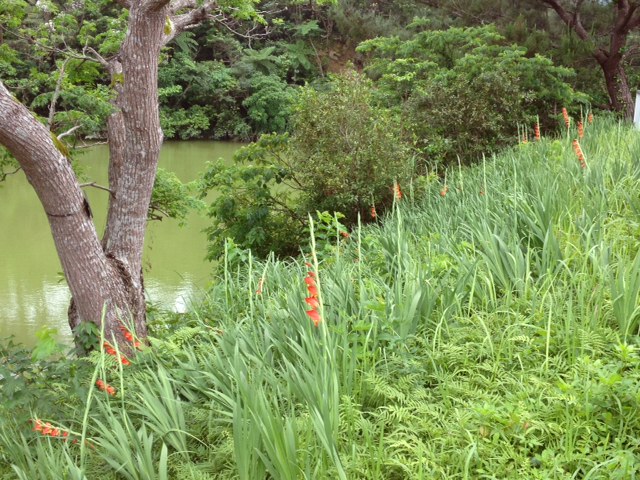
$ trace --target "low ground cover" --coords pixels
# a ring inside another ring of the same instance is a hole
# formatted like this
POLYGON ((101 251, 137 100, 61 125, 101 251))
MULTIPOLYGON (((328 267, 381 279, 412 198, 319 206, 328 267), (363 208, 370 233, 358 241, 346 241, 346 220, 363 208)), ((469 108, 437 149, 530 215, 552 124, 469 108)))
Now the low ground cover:
POLYGON ((201 305, 185 316, 157 315, 153 339, 137 356, 124 356, 106 343, 86 359, 49 361, 12 347, 1 348, 0 470, 4 478, 35 479, 262 479, 336 478, 343 479, 559 478, 634 479, 640 464, 640 358, 639 331, 640 257, 637 239, 640 232, 640 134, 629 127, 597 119, 593 124, 585 122, 583 136, 572 125, 562 138, 528 142, 472 168, 448 171, 446 178, 418 186, 404 185, 390 214, 379 223, 352 230, 349 237, 329 230, 301 259, 255 261, 249 253, 227 245, 221 275, 201 305))

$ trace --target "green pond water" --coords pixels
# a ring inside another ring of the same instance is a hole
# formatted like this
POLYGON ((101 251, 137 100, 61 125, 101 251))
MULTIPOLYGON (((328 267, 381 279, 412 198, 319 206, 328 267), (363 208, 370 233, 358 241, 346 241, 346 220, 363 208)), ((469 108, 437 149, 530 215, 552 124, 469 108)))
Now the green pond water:
MULTIPOLYGON (((22 173, 10 177, 0 187, 0 340, 13 335, 16 341, 33 346, 37 339, 36 332, 45 326, 58 329, 61 342, 71 343, 71 336, 66 314, 70 296, 66 283, 62 280, 60 264, 56 253, 46 217, 34 192, 22 173)), ((148 299, 164 308, 182 312, 207 286, 213 266, 204 259, 206 252, 206 240, 202 231, 209 222, 203 214, 194 214, 189 217, 187 225, 182 227, 172 220, 150 222, 145 242, 145 283, 148 299)), ((174 172, 183 181, 193 180, 204 168, 206 162, 220 158, 229 159, 241 145, 228 142, 168 142, 163 146, 160 158, 160 167, 174 172)), ((108 150, 106 146, 97 146, 78 157, 87 182, 94 181, 102 185, 107 185, 108 150)), ((85 188, 99 232, 103 231, 106 215, 108 193, 94 188, 85 188)))

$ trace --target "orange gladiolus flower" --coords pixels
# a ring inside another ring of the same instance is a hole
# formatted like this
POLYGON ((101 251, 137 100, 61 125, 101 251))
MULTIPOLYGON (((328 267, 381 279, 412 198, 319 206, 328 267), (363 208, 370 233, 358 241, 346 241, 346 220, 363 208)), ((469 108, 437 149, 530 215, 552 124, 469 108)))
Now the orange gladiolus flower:
MULTIPOLYGON (((311 270, 310 270, 304 280, 307 286, 307 289, 309 293, 309 297, 305 297, 305 302, 312 308, 306 311, 307 315, 312 319, 315 327, 317 327, 321 321, 321 317, 318 311, 320 304, 318 297, 318 292, 317 285, 315 280, 316 274, 311 270)), ((310 264, 306 264, 310 269, 313 268, 310 264)), ((340 233, 346 233, 345 231, 340 233)))
POLYGON ((584 136, 584 127, 582 122, 580 120, 577 125, 578 134, 579 138, 583 138, 584 136))
POLYGON ((312 308, 315 309, 319 308, 319 303, 316 297, 314 296, 309 297, 305 298, 306 303, 312 308))
POLYGON ((103 343, 103 347, 106 353, 110 355, 114 355, 116 354, 116 350, 107 342, 106 341, 103 343))
POLYGON ((115 395, 116 391, 114 387, 110 385, 103 381, 103 380, 100 379, 96 381, 96 384, 101 391, 105 391, 110 395, 115 395))
POLYGON ((573 141, 573 146, 574 150, 582 168, 585 169, 587 166, 585 157, 580 145, 577 139, 573 141))
POLYGON ((570 118, 569 116, 566 108, 562 108, 562 113, 566 127, 569 128, 570 126, 570 118))
POLYGON ((349 233, 345 231, 342 231, 340 232, 342 237, 346 239, 350 237, 350 234, 349 233))
POLYGON ((394 186, 394 195, 396 200, 401 200, 403 195, 400 187, 399 184, 395 183, 394 186))
POLYGON ((315 327, 318 327, 321 321, 321 319, 320 315, 317 310, 314 309, 306 311, 307 315, 311 318, 313 322, 315 327))
POLYGON ((126 341, 131 342, 129 343, 134 343, 134 337, 132 333, 122 324, 119 327, 126 341))
POLYGON ((537 122, 534 127, 534 132, 536 142, 541 140, 540 126, 539 122, 537 122))
POLYGON ((33 419, 34 425, 33 430, 35 431, 42 432, 44 426, 41 420, 37 419, 33 419))
POLYGON ((38 419, 30 419, 34 424, 33 430, 40 433, 41 435, 46 436, 57 438, 58 437, 68 437, 69 433, 68 432, 56 427, 53 427, 50 422, 45 423, 38 419))
POLYGON ((372 206, 370 212, 371 217, 372 219, 376 219, 377 217, 377 212, 375 206, 372 206))
POLYGON ((588 118, 588 123, 591 124, 593 123, 594 119, 594 117, 592 113, 589 113, 588 118))

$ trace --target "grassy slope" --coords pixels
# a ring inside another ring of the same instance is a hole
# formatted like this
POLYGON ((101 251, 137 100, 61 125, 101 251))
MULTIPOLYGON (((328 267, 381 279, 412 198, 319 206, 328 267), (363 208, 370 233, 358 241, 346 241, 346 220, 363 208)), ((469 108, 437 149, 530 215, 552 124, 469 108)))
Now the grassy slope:
MULTIPOLYGON (((353 232, 350 240, 320 246, 307 259, 318 272, 323 321, 317 329, 305 313, 304 259, 297 263, 240 261, 230 253, 226 270, 204 304, 188 317, 190 326, 167 332, 129 368, 115 369, 110 359, 96 354, 87 368, 119 389, 115 398, 91 389, 90 409, 84 410, 91 380, 77 375, 48 386, 56 400, 31 412, 19 408, 0 412, 0 465, 14 463, 24 472, 20 478, 57 479, 73 465, 81 466, 88 478, 256 479, 339 478, 345 479, 530 478, 633 478, 640 465, 640 354, 638 340, 640 169, 640 133, 614 124, 595 123, 581 142, 589 168, 581 170, 569 138, 523 145, 474 169, 449 173, 447 196, 440 196, 441 184, 427 185, 420 201, 405 197, 385 223, 353 232), (71 431, 71 439, 87 435, 89 447, 41 438, 27 428, 20 414, 46 419, 71 431)), ((67 478, 83 478, 79 470, 67 478)))

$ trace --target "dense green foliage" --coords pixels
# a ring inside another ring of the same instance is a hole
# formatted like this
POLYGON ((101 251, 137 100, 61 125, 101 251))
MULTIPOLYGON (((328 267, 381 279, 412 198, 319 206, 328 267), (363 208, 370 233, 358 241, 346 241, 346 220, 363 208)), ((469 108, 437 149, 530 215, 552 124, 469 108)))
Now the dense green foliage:
MULTIPOLYGON (((527 58, 525 48, 505 44, 505 40, 493 27, 455 28, 440 31, 424 30, 403 41, 398 37, 383 37, 365 42, 358 47, 359 52, 372 55, 365 70, 375 79, 383 104, 398 108, 407 120, 408 127, 425 159, 430 164, 454 164, 461 156, 464 162, 476 161, 481 155, 498 149, 512 142, 522 125, 534 125, 539 117, 542 126, 555 127, 557 120, 554 114, 554 106, 575 104, 575 95, 567 82, 574 74, 568 69, 554 66, 551 61, 541 56, 527 58)), ((419 28, 422 22, 417 22, 414 28, 419 28)))
MULTIPOLYGON (((203 26, 180 35, 163 52, 160 68, 162 123, 167 138, 255 139, 262 133, 282 133, 288 129, 287 118, 298 86, 323 80, 327 73, 341 72, 352 61, 358 68, 367 67, 366 58, 355 49, 361 42, 380 37, 363 49, 389 52, 395 37, 409 42, 394 60, 415 59, 417 69, 435 58, 426 51, 414 56, 421 44, 442 51, 442 33, 431 36, 428 32, 456 27, 449 36, 461 36, 457 28, 493 25, 506 40, 484 34, 485 49, 476 42, 456 41, 461 57, 465 52, 495 68, 495 78, 505 78, 505 84, 490 77, 490 66, 477 78, 471 76, 474 66, 453 57, 454 71, 442 78, 442 64, 437 61, 435 71, 423 72, 416 82, 410 112, 417 126, 434 113, 436 126, 419 135, 443 136, 442 128, 455 122, 455 115, 444 112, 441 99, 452 95, 461 104, 491 95, 487 105, 478 105, 470 112, 477 118, 479 108, 503 109, 513 107, 530 119, 533 103, 544 104, 539 114, 553 111, 552 103, 568 100, 566 89, 558 84, 558 79, 570 81, 575 91, 586 92, 586 100, 599 107, 608 104, 602 76, 586 44, 567 31, 562 22, 537 3, 523 0, 475 0, 463 3, 446 0, 419 2, 403 0, 372 2, 360 0, 318 1, 274 0, 246 1, 237 9, 229 4, 230 21, 203 26), (530 75, 543 70, 544 87, 531 86, 530 75), (577 71, 575 78, 535 55, 539 54, 551 59, 557 65, 577 71), (257 23, 253 7, 263 15, 257 23), (518 73, 524 73, 523 83, 518 82, 518 73), (458 89, 467 94, 456 98, 458 89), (470 96, 471 87, 480 94, 470 96), (495 46, 505 47, 501 54, 495 46), (523 99, 522 108, 515 99, 523 99)), ((19 99, 45 118, 59 78, 63 77, 52 128, 57 134, 79 125, 76 136, 104 136, 104 120, 110 111, 111 83, 100 65, 83 56, 88 47, 107 57, 117 51, 125 29, 126 11, 107 1, 91 0, 79 8, 71 0, 52 0, 33 6, 20 0, 10 0, 0 6, 0 77, 19 99)), ((606 43, 606 32, 610 25, 612 6, 606 2, 586 2, 580 19, 606 43)), ((638 85, 637 58, 625 51, 625 63, 632 85, 638 85)), ((497 146, 504 137, 506 118, 488 122, 487 135, 498 134, 497 146)), ((450 151, 447 139, 433 138, 427 150, 450 151)), ((388 73, 408 75, 412 67, 393 61, 388 73)), ((490 145, 478 145, 469 138, 462 143, 480 149, 490 145)), ((629 53, 637 45, 637 35, 630 36, 629 53)), ((511 122, 525 121, 519 114, 511 122)))
POLYGON ((223 254, 225 241, 228 237, 241 248, 251 248, 254 253, 264 257, 272 252, 282 255, 295 255, 307 233, 309 214, 315 216, 316 212, 339 212, 343 223, 348 226, 355 225, 360 217, 364 223, 372 220, 372 208, 382 213, 392 205, 394 184, 406 185, 415 171, 410 146, 403 138, 404 134, 400 117, 389 110, 375 107, 371 83, 354 73, 336 77, 320 91, 307 87, 301 89, 300 97, 293 110, 291 135, 265 135, 258 141, 237 152, 233 166, 220 161, 210 166, 203 179, 203 196, 210 190, 217 193, 209 212, 214 224, 207 232, 211 242, 210 257, 217 258, 223 254))
POLYGON ((322 478, 358 479, 549 478, 630 479, 638 475, 640 356, 639 334, 640 256, 637 245, 640 178, 640 141, 635 130, 597 118, 580 142, 587 162, 582 169, 573 149, 574 129, 562 138, 521 145, 475 168, 447 172, 448 191, 431 184, 421 201, 406 195, 381 223, 353 230, 349 241, 327 237, 300 261, 256 261, 229 244, 220 277, 203 304, 191 314, 154 319, 155 339, 126 367, 101 351, 84 360, 49 361, 4 347, 0 355, 0 471, 5 478, 203 479, 322 478), (57 438, 32 431, 34 418, 61 429, 57 438), (114 386, 113 396, 92 386, 100 379, 114 386), (318 328, 305 311, 311 305, 320 315, 318 328), (316 252, 330 252, 317 261, 316 252))
MULTIPOLYGON (((568 8, 571 13, 577 12, 577 16, 591 36, 590 41, 586 42, 582 40, 562 22, 555 12, 541 4, 540 0, 469 0, 462 2, 455 0, 435 0, 430 3, 435 11, 447 19, 447 25, 466 26, 478 26, 493 23, 509 41, 525 46, 529 57, 539 53, 552 59, 555 64, 572 68, 577 72, 573 88, 587 94, 591 103, 598 108, 607 108, 609 100, 603 79, 603 75, 592 55, 594 46, 608 50, 611 40, 610 34, 614 29, 615 10, 618 2, 591 0, 576 2, 572 0, 560 0, 560 4, 568 8)), ((638 58, 632 53, 640 40, 637 30, 631 32, 627 46, 620 52, 624 58, 622 66, 628 75, 632 86, 637 87, 640 83, 640 72, 638 58)))
POLYGON ((233 165, 215 164, 204 175, 203 196, 211 190, 218 193, 208 212, 214 222, 207 232, 210 242, 209 258, 215 259, 222 255, 226 240, 230 239, 241 248, 249 248, 262 258, 274 251, 279 256, 296 254, 306 234, 308 216, 319 212, 340 213, 347 227, 374 220, 392 204, 394 184, 404 188, 413 183, 418 191, 432 180, 431 172, 443 173, 448 165, 478 162, 482 156, 512 143, 523 129, 531 129, 537 122, 545 131, 554 130, 560 121, 553 109, 579 98, 566 81, 573 74, 570 70, 555 66, 545 57, 526 58, 522 48, 503 45, 504 39, 491 27, 418 32, 410 39, 383 37, 363 43, 358 50, 372 57, 366 69, 373 82, 352 71, 327 78, 323 84, 299 89, 298 98, 291 108, 290 136, 266 136, 239 153, 233 165))

